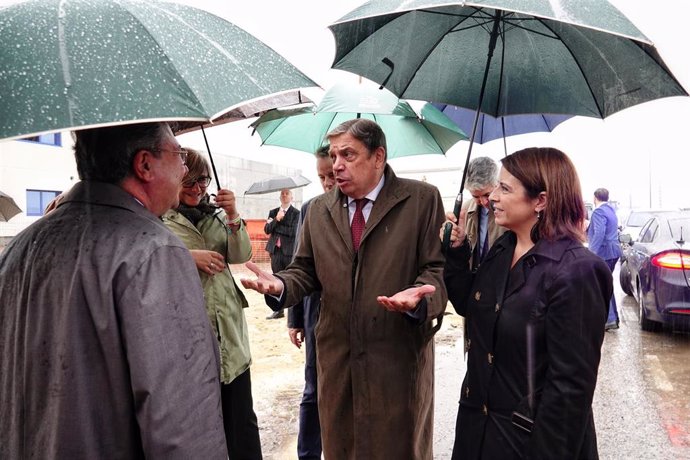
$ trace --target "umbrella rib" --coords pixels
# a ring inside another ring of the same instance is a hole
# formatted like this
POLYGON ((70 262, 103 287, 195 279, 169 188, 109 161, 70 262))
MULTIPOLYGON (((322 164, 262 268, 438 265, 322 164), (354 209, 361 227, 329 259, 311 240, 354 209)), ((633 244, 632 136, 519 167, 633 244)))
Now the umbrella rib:
MULTIPOLYGON (((121 5, 124 10, 141 24, 142 28, 160 50, 164 49, 154 35, 149 30, 135 13, 129 10, 126 3, 122 3, 121 5)), ((202 108, 204 112, 203 114, 207 119, 210 115, 205 113, 205 108, 199 99, 196 94, 183 78, 181 78, 181 82, 193 97, 198 106, 202 108)), ((177 15, 173 15, 164 9, 159 8, 158 6, 149 1, 149 5, 158 9, 164 14, 172 17, 180 21, 181 21, 177 15)), ((182 76, 177 67, 169 57, 164 52, 163 54, 167 60, 178 75, 182 76)))
MULTIPOLYGON (((494 112, 497 116, 500 115, 499 110, 499 106, 501 98, 502 93, 504 72, 505 60, 505 43, 506 45, 505 36, 505 27, 499 33, 501 40, 501 60, 499 77, 498 88, 498 92, 496 100, 496 105, 494 109, 494 112)), ((481 106, 479 109, 481 110, 481 106)))
MULTIPOLYGON (((443 40, 446 34, 452 31, 460 24, 472 16, 464 16, 463 14, 462 18, 463 18, 460 22, 456 22, 450 29, 446 30, 443 34, 439 34, 439 38, 433 46, 430 46, 428 52, 419 60, 419 64, 416 68, 413 74, 416 74, 429 56, 443 40)), ((400 93, 400 96, 404 95, 411 83, 413 79, 411 77, 400 93)), ((430 13, 437 14, 442 14, 431 10, 430 13)), ((459 15, 455 15, 453 16, 462 17, 459 15)))
MULTIPOLYGON (((562 40, 559 40, 568 52, 577 66, 588 88, 592 99, 596 107, 598 112, 599 118, 604 118, 602 109, 596 97, 589 81, 578 60, 572 52, 569 46, 562 40)), ((542 19, 538 19, 546 28, 552 32, 555 36, 560 38, 556 32, 542 19)))

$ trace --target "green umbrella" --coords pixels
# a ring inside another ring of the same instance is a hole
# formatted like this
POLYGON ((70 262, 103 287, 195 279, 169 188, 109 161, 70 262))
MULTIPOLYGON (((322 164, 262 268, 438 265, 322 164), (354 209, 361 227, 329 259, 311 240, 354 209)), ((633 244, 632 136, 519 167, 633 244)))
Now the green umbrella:
POLYGON ((476 110, 468 152, 455 210, 457 216, 462 200, 462 192, 480 112, 496 117, 519 114, 540 113, 579 115, 603 118, 631 106, 662 97, 688 95, 673 76, 650 41, 619 11, 606 0, 484 0, 449 2, 440 0, 372 0, 351 12, 331 26, 336 42, 334 68, 353 72, 381 84, 400 97, 435 101, 476 110))
POLYGON ((317 85, 264 43, 235 25, 210 13, 180 4, 150 1, 116 0, 30 0, 0 9, 0 108, 0 140, 68 129, 108 125, 138 121, 182 120, 201 124, 217 118, 248 101, 259 100, 270 94, 317 85))
POLYGON ((283 110, 277 109, 269 111, 250 125, 259 133, 263 145, 274 145, 314 153, 327 142, 325 136, 329 131, 345 121, 356 118, 364 118, 376 121, 386 134, 388 158, 425 154, 443 154, 456 143, 467 138, 460 128, 431 104, 425 103, 418 114, 406 101, 400 100, 388 91, 365 85, 336 85, 326 92, 322 100, 317 106, 283 110))

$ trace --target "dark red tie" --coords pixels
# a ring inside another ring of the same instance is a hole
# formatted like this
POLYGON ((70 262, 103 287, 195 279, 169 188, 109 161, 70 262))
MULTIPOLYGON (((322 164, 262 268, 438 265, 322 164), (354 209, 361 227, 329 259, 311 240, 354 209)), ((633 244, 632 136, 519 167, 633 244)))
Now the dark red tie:
POLYGON ((355 200, 356 208, 353 218, 351 226, 352 239, 354 251, 357 252, 359 248, 362 235, 365 225, 365 221, 364 216, 362 211, 368 199, 364 198, 355 200))

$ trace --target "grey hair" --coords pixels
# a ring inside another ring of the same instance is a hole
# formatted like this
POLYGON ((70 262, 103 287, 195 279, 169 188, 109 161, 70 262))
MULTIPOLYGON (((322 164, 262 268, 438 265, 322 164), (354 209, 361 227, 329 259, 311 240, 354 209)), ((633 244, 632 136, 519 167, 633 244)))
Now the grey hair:
POLYGON ((496 162, 489 157, 484 156, 482 157, 477 157, 471 160, 468 166, 465 187, 468 190, 480 190, 490 186, 495 186, 498 182, 498 166, 496 162))
MULTIPOLYGON (((154 150, 160 147, 169 128, 167 123, 139 123, 81 130, 77 131, 74 149, 78 174, 81 180, 92 180, 115 184, 119 184, 132 170, 132 161, 137 152, 145 149, 154 150)), ((154 156, 159 156, 160 153, 153 151, 154 156)))
POLYGON ((342 123, 328 133, 326 136, 329 141, 333 137, 348 133, 361 142, 366 146, 369 151, 370 155, 379 147, 383 147, 385 152, 384 159, 387 160, 387 151, 385 134, 379 125, 372 120, 361 118, 346 121, 342 123))

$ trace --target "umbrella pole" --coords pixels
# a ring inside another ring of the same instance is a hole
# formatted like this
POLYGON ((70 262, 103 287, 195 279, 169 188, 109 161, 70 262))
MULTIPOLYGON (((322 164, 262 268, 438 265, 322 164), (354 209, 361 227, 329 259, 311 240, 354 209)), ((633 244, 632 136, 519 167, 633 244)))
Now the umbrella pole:
POLYGON ((217 188, 217 190, 220 190, 220 185, 217 172, 215 166, 207 139, 203 125, 201 125, 201 129, 209 157, 213 173, 217 188))
POLYGON ((504 149, 504 156, 507 156, 507 147, 506 138, 505 121, 505 117, 501 117, 501 123, 503 139, 504 149))
MULTIPOLYGON (((494 20, 488 48, 487 59, 478 101, 478 104, 473 123, 473 126, 465 164, 463 171, 459 192, 455 201, 453 213, 457 219, 459 217, 463 200, 463 192, 475 137, 484 97, 485 89, 491 62, 495 48, 498 36, 501 14, 501 10, 495 10, 494 20)), ((450 236, 452 229, 452 224, 447 223, 444 228, 443 248, 446 250, 450 247, 450 236)))

